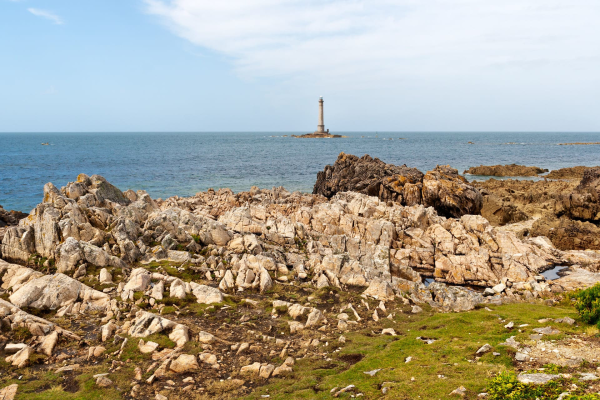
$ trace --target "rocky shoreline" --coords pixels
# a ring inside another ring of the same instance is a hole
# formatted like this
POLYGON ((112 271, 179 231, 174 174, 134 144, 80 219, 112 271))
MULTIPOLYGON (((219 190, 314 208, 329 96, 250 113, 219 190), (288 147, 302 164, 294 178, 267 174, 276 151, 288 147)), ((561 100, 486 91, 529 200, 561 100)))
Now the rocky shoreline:
POLYGON ((27 365, 55 373, 81 374, 93 370, 96 388, 127 398, 175 398, 194 391, 216 398, 216 383, 228 381, 235 396, 248 395, 274 377, 284 378, 294 373, 297 360, 323 358, 321 346, 334 341, 343 347, 340 336, 368 328, 380 335, 397 335, 384 319, 397 320, 426 308, 435 312, 460 312, 488 306, 545 301, 551 304, 564 293, 600 282, 600 259, 597 226, 600 204, 598 196, 600 169, 586 169, 580 182, 542 182, 494 181, 469 183, 448 165, 424 173, 406 166, 394 166, 368 156, 360 158, 342 153, 334 164, 319 172, 313 194, 253 188, 247 192, 233 193, 230 189, 210 190, 185 198, 152 199, 145 191, 121 191, 101 176, 81 175, 60 190, 51 183, 45 184, 43 200, 28 216, 0 211, 4 231, 0 248, 0 315, 2 319, 0 350, 11 375, 19 375, 27 365), (548 280, 541 274, 557 266, 568 266, 557 280, 548 280), (578 228, 578 243, 572 238, 573 226, 578 228))

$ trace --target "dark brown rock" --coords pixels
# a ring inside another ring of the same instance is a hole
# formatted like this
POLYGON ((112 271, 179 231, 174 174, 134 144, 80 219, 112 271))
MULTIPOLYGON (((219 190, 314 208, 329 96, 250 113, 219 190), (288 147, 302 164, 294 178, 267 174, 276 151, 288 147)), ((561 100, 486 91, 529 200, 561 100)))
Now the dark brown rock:
POLYGON ((429 207, 434 207, 439 214, 448 217, 458 217, 468 214, 479 214, 482 207, 482 196, 480 192, 466 181, 466 179, 459 175, 457 170, 447 165, 443 166, 438 165, 435 169, 426 173, 423 179, 423 188, 422 192, 423 204, 429 207))
POLYGON ((575 166, 577 167, 563 168, 559 169, 550 171, 551 172, 543 177, 551 179, 578 179, 578 180, 582 179, 585 171, 591 167, 584 166, 575 166))
POLYGON ((551 240, 555 247, 561 250, 596 250, 600 249, 600 228, 592 223, 572 220, 565 217, 559 218, 548 217, 537 220, 533 225, 529 236, 546 236, 551 240))
POLYGON ((25 218, 29 215, 18 211, 10 210, 12 211, 6 211, 0 204, 0 243, 2 242, 3 238, 8 227, 17 225, 21 219, 25 218))
POLYGON ((320 194, 331 199, 337 192, 352 191, 378 197, 385 201, 393 201, 403 204, 418 204, 422 203, 421 192, 423 173, 414 168, 410 168, 405 165, 399 166, 385 163, 377 158, 373 158, 368 155, 359 158, 353 155, 349 155, 342 152, 333 166, 329 165, 322 171, 318 173, 316 182, 312 194, 320 194))
POLYGON ((410 168, 405 165, 399 166, 388 164, 378 159, 366 155, 360 158, 356 156, 340 153, 334 165, 327 165, 323 171, 318 173, 313 192, 331 199, 337 192, 353 191, 377 197, 384 201, 393 201, 406 206, 421 204, 434 207, 440 215, 452 217, 459 217, 465 214, 479 214, 482 204, 482 198, 479 192, 462 177, 458 175, 458 171, 448 166, 439 166, 425 175, 415 168, 410 168))
POLYGON ((481 165, 477 167, 472 167, 464 171, 465 174, 502 177, 509 176, 519 176, 523 177, 536 176, 543 173, 548 172, 548 170, 533 166, 528 166, 513 164, 508 165, 501 165, 485 166, 481 165))
POLYGON ((577 187, 568 195, 563 197, 562 201, 557 205, 556 216, 566 216, 570 218, 585 221, 596 222, 600 221, 600 167, 589 168, 585 171, 582 179, 577 187))

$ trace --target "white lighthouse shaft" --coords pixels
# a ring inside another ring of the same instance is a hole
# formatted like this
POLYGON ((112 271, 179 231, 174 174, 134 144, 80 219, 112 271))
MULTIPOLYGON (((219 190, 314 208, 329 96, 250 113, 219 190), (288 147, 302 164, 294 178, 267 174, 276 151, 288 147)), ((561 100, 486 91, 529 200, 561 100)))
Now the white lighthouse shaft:
POLYGON ((322 97, 320 97, 319 102, 319 114, 318 127, 317 132, 325 132, 324 123, 324 117, 323 104, 324 102, 322 97))

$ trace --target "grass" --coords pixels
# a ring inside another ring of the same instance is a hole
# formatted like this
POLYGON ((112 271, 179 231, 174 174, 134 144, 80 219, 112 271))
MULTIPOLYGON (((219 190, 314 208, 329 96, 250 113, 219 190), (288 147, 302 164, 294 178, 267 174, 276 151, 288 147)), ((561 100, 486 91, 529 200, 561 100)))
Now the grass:
MULTIPOLYGON (((390 388, 385 398, 396 399, 435 399, 448 398, 450 392, 460 386, 468 388, 468 398, 476 398, 477 394, 486 390, 494 376, 503 371, 512 369, 512 349, 496 345, 515 335, 517 340, 526 340, 528 333, 505 329, 504 325, 511 320, 517 325, 529 323, 528 330, 543 325, 536 322, 542 318, 576 317, 575 311, 569 307, 553 307, 529 304, 513 304, 494 307, 494 311, 479 309, 468 312, 444 314, 428 312, 414 316, 398 315, 394 321, 382 320, 382 327, 393 327, 399 336, 394 337, 374 334, 369 330, 345 334, 347 340, 340 352, 333 352, 340 344, 335 341, 324 349, 331 360, 299 359, 296 364, 292 375, 289 379, 274 378, 247 398, 254 399, 269 393, 271 399, 287 399, 293 394, 294 399, 331 399, 330 390, 336 387, 341 388, 351 384, 357 385, 357 392, 364 393, 365 398, 378 398, 382 396, 381 388, 384 383, 390 388), (477 360, 474 353, 486 343, 490 343, 501 356, 493 356, 491 351, 477 360), (418 336, 438 339, 432 344, 428 345, 417 339, 418 336), (372 377, 363 372, 382 369, 372 377), (413 357, 409 363, 405 363, 406 357, 413 357)), ((561 324, 560 329, 564 332, 580 332, 584 329, 561 324)), ((344 394, 339 398, 349 398, 350 394, 344 394)))

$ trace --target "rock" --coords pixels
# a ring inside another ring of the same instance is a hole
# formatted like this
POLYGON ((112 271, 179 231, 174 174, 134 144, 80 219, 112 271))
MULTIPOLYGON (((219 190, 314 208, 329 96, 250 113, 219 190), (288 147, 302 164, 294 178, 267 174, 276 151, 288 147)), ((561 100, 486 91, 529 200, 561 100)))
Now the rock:
POLYGON ((541 328, 537 328, 533 329, 533 331, 540 334, 549 335, 555 335, 560 333, 560 331, 549 326, 548 326, 541 328))
POLYGON ((200 361, 211 365, 218 365, 217 358, 214 354, 206 353, 200 353, 199 356, 200 361))
POLYGON ((5 361, 18 368, 22 368, 28 365, 29 359, 34 352, 32 348, 28 346, 26 346, 20 350, 16 353, 12 355, 5 358, 5 361))
POLYGON ((415 314, 423 312, 423 310, 420 306, 416 305, 413 305, 411 309, 411 313, 415 314))
POLYGON ((128 334, 134 337, 146 337, 153 334, 163 332, 168 333, 168 337, 180 347, 189 341, 188 328, 182 324, 178 324, 163 317, 144 311, 139 311, 136 315, 136 319, 129 329, 128 334))
POLYGON ((49 335, 45 336, 41 344, 40 343, 39 351, 49 357, 52 356, 53 351, 58 341, 59 336, 57 331, 52 331, 49 335))
POLYGON ((481 165, 478 167, 472 167, 464 171, 464 174, 487 176, 506 177, 504 176, 521 177, 525 177, 536 176, 549 171, 538 167, 512 164, 508 165, 503 165, 485 166, 481 165))
POLYGON ((115 331, 116 331, 117 327, 114 321, 115 320, 110 320, 109 322, 102 326, 101 327, 101 338, 102 342, 104 342, 111 338, 115 331))
POLYGON ((562 376, 559 375, 539 373, 531 374, 520 373, 517 377, 518 381, 525 384, 531 384, 542 385, 547 383, 553 380, 558 379, 562 376))
POLYGON ((14 354, 26 347, 27 347, 27 345, 23 343, 18 343, 16 344, 12 343, 8 343, 4 348, 4 353, 7 354, 14 354))
POLYGON ((260 367, 259 375, 261 378, 268 379, 271 375, 275 368, 274 365, 270 364, 268 364, 260 367))
POLYGON ((253 363, 253 364, 242 367, 239 374, 243 375, 258 376, 261 368, 261 364, 258 362, 253 363))
POLYGON ((209 333, 202 331, 199 334, 199 336, 198 341, 201 343, 208 344, 213 343, 216 339, 217 338, 213 335, 209 333))
POLYGON ((99 278, 100 284, 109 284, 113 283, 112 280, 112 276, 109 271, 105 268, 102 268, 100 272, 99 278))
POLYGON ((515 360, 521 362, 523 362, 529 360, 529 356, 526 353, 518 352, 515 355, 515 360))
POLYGON ((109 387, 113 385, 113 381, 107 377, 105 376, 99 376, 96 380, 96 385, 100 387, 109 387))
POLYGON ((363 294, 374 298, 380 300, 389 300, 393 299, 395 295, 392 287, 390 283, 386 281, 380 280, 372 280, 367 289, 363 293, 363 294))
POLYGON ((88 360, 92 358, 96 358, 102 355, 106 350, 107 349, 103 346, 93 346, 89 348, 88 353, 88 360))
POLYGON ((572 318, 568 317, 562 317, 564 318, 555 319, 554 322, 559 323, 564 323, 569 325, 573 325, 575 322, 576 321, 572 318))
POLYGON ((492 288, 496 293, 501 293, 506 289, 506 285, 505 285, 501 283, 497 285, 492 288))
POLYGON ((195 356, 186 354, 181 354, 178 358, 171 362, 170 366, 170 370, 176 373, 184 373, 200 369, 195 356))
POLYGON ((492 348, 492 346, 488 344, 485 344, 477 350, 476 354, 483 354, 489 352, 492 348))
POLYGON ((145 340, 141 339, 138 343, 138 347, 141 353, 145 354, 154 352, 159 347, 158 343, 157 343, 150 341, 145 342, 143 341, 145 340))
POLYGON ((340 153, 334 165, 325 167, 324 171, 318 173, 313 193, 323 195, 329 199, 338 192, 353 191, 379 197, 382 201, 394 201, 403 205, 423 204, 427 206, 433 206, 440 215, 459 217, 464 214, 477 214, 481 208, 482 198, 478 191, 467 183, 465 179, 458 175, 458 171, 446 166, 440 166, 424 175, 417 169, 387 164, 376 158, 374 159, 366 155, 361 158, 351 155, 340 153))
POLYGON ((384 328, 381 333, 382 335, 386 335, 397 336, 397 335, 394 329, 392 328, 384 328))
POLYGON ((434 207, 439 215, 457 218, 466 214, 479 214, 482 207, 482 197, 479 191, 468 183, 465 178, 459 175, 457 170, 447 166, 437 166, 435 169, 426 173, 423 179, 423 203, 425 206, 434 207))
POLYGON ((450 395, 457 395, 461 397, 465 397, 466 395, 466 388, 463 386, 461 386, 451 392, 450 395))
POLYGON ((184 282, 180 279, 175 279, 171 282, 169 296, 172 297, 180 299, 184 299, 186 296, 186 286, 184 282))
POLYGON ((15 397, 17 393, 18 388, 18 384, 12 384, 5 387, 0 390, 0 400, 13 400, 15 397))
POLYGON ((208 304, 219 303, 223 302, 224 297, 222 293, 216 288, 205 285, 194 284, 192 286, 192 292, 197 299, 197 302, 201 304, 208 304))
POLYGON ((512 329, 514 326, 514 322, 510 321, 512 322, 510 322, 504 326, 507 329, 512 329))
POLYGON ((19 307, 30 307, 40 309, 48 309, 53 310, 63 306, 65 304, 80 301, 87 303, 91 307, 102 309, 108 304, 110 298, 107 294, 97 291, 66 275, 59 273, 54 275, 46 275, 30 281, 26 284, 22 286, 10 296, 10 302, 19 307))

